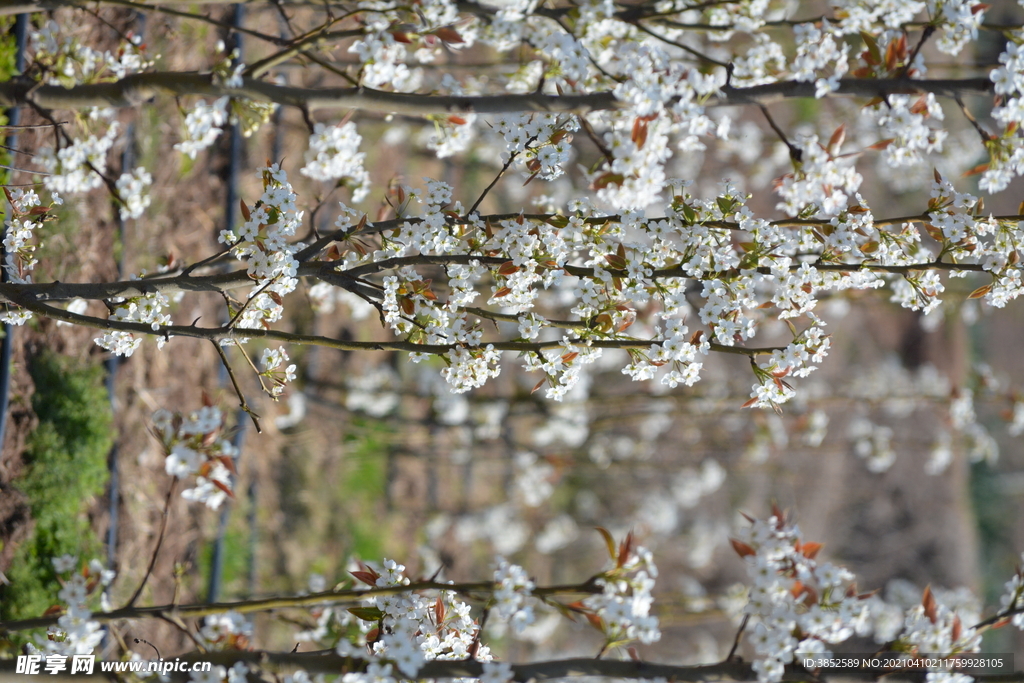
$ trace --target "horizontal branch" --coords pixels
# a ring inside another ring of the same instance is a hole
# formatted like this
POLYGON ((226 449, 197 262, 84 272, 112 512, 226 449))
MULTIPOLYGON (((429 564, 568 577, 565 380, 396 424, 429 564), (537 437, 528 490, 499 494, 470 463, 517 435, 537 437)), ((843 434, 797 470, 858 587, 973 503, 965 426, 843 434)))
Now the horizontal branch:
MULTIPOLYGON (((756 681, 758 677, 751 663, 738 658, 715 664, 685 666, 631 660, 625 661, 606 659, 578 658, 511 665, 516 682, 564 680, 585 677, 636 680, 659 678, 684 683, 739 682, 756 681)), ((185 662, 207 662, 228 668, 240 661, 245 662, 252 668, 268 672, 279 677, 302 670, 311 674, 334 674, 364 671, 368 664, 366 660, 340 656, 330 651, 309 652, 221 651, 185 654, 175 659, 185 662)), ((862 681, 876 681, 882 679, 904 683, 924 683, 926 671, 906 669, 835 668, 819 670, 813 674, 799 666, 789 664, 781 677, 784 682, 841 680, 862 681)), ((483 663, 471 659, 461 660, 432 660, 423 664, 412 680, 479 678, 483 673, 483 663)), ((1024 672, 1016 671, 1008 674, 971 674, 974 679, 982 683, 1015 683, 1024 680, 1024 672)), ((110 676, 99 672, 99 666, 92 675, 47 676, 46 680, 82 681, 87 680, 111 680, 110 676)), ((22 681, 22 676, 14 677, 15 660, 0 660, 0 681, 22 681)), ((186 681, 189 673, 176 672, 169 675, 173 681, 186 681)))
MULTIPOLYGON (((89 619, 100 623, 166 616, 181 618, 197 618, 230 612, 250 613, 333 604, 357 603, 371 597, 394 595, 426 590, 446 590, 469 596, 492 593, 495 589, 494 582, 477 582, 452 584, 434 581, 417 581, 404 585, 377 587, 369 587, 363 590, 324 591, 301 596, 273 597, 230 602, 183 605, 170 604, 145 607, 127 607, 107 612, 94 613, 89 619)), ((563 595, 600 593, 603 589, 595 581, 595 577, 579 584, 552 585, 536 587, 531 594, 542 598, 563 595)), ((57 625, 60 614, 15 621, 0 622, 0 635, 57 625)))
MULTIPOLYGON (((155 329, 150 325, 113 319, 103 319, 74 313, 23 297, 11 296, 9 301, 43 317, 104 331, 119 331, 167 339, 174 337, 194 338, 217 342, 250 339, 264 339, 300 345, 311 345, 344 350, 399 351, 442 355, 458 348, 467 348, 465 344, 422 344, 406 341, 359 342, 314 335, 304 335, 269 329, 255 329, 224 326, 207 328, 194 325, 178 325, 160 326, 155 329)), ((585 339, 576 338, 568 340, 570 344, 604 349, 648 349, 653 345, 661 345, 661 340, 628 338, 608 339, 585 339)), ((498 351, 527 352, 538 352, 561 348, 563 341, 534 342, 512 341, 491 341, 483 340, 478 348, 489 346, 498 351)), ((772 354, 786 347, 743 347, 711 343, 711 351, 752 357, 772 354)))
MULTIPOLYGON (((86 84, 68 88, 57 85, 41 85, 23 80, 0 83, 0 106, 17 106, 31 103, 47 109, 81 109, 91 107, 135 107, 159 95, 178 97, 191 95, 210 97, 230 96, 303 108, 307 111, 353 109, 413 115, 445 114, 454 112, 492 114, 520 112, 586 112, 626 107, 609 92, 582 94, 548 95, 540 93, 473 96, 431 95, 386 92, 367 88, 305 88, 276 84, 246 77, 240 87, 231 87, 216 81, 211 75, 191 72, 153 72, 130 75, 112 83, 86 84)), ((950 97, 969 94, 987 94, 993 92, 993 85, 989 78, 920 80, 900 79, 842 79, 835 95, 873 97, 901 93, 930 93, 950 97)), ((783 81, 746 88, 727 86, 705 103, 709 106, 765 104, 788 98, 814 98, 816 85, 812 82, 783 81)))
MULTIPOLYGON (((225 292, 253 285, 245 269, 205 275, 192 275, 193 270, 219 259, 223 253, 183 269, 179 274, 161 274, 139 279, 100 283, 45 282, 24 284, 0 283, 0 303, 67 301, 73 299, 102 300, 137 297, 152 293, 170 295, 182 293, 225 292)), ((508 261, 507 257, 476 254, 416 255, 390 258, 355 266, 343 271, 336 271, 337 262, 310 261, 333 242, 355 236, 373 235, 399 229, 407 223, 420 224, 423 218, 411 217, 369 223, 355 232, 343 229, 325 235, 294 255, 299 262, 297 276, 315 278, 349 290, 366 290, 354 279, 389 270, 418 265, 467 265, 474 262, 490 266, 499 266, 508 261)), ((818 270, 846 272, 869 271, 899 274, 929 270, 984 272, 981 264, 939 262, 935 261, 898 265, 882 265, 869 260, 858 263, 813 263, 818 270)), ((627 277, 625 270, 567 265, 560 269, 573 277, 592 277, 600 270, 618 277, 627 277)), ((493 222, 521 218, 530 221, 547 222, 554 214, 515 214, 484 215, 478 219, 493 222)), ((804 227, 830 224, 826 219, 789 219, 772 220, 771 225, 779 227, 804 227)), ((931 220, 927 214, 876 219, 873 224, 878 227, 931 220)), ((689 277, 679 265, 652 271, 652 278, 689 277)), ((731 221, 706 221, 702 226, 727 230, 740 230, 739 224, 731 221)), ((596 225, 618 222, 620 215, 586 217, 585 224, 596 225)), ((992 216, 995 221, 1024 221, 1021 215, 992 216)), ((711 271, 703 279, 729 277, 735 273, 711 271)), ((465 218, 448 221, 451 226, 468 224, 465 218)), ((803 263, 795 263, 790 269, 799 269, 803 263)), ((769 268, 760 268, 761 272, 770 272, 769 268)))

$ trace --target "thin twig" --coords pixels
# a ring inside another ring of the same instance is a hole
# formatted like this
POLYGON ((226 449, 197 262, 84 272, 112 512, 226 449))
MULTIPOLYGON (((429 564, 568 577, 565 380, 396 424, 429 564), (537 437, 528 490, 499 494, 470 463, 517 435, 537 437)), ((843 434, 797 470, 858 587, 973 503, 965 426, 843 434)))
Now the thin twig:
POLYGON ((15 129, 20 130, 37 129, 50 128, 55 125, 60 126, 67 125, 67 121, 61 122, 41 124, 30 124, 8 125, 0 125, 0 130, 15 129))
POLYGON ((36 174, 44 176, 48 176, 52 175, 49 173, 33 170, 25 169, 7 165, 0 164, 0 168, 16 172, 20 172, 32 174, 36 174))
POLYGON ((584 114, 581 114, 577 117, 580 122, 582 128, 587 135, 595 145, 609 164, 614 163, 615 159, 613 154, 604 144, 596 133, 584 114))
POLYGON ((326 61, 316 56, 309 51, 304 51, 300 54, 308 59, 334 74, 342 77, 352 85, 359 88, 359 82, 348 74, 346 71, 338 68, 326 61))
POLYGON ((749 621, 749 614, 745 614, 737 631, 731 648, 727 656, 725 661, 731 661, 733 658, 739 646, 742 635, 749 621))
POLYGON ((157 617, 176 628, 191 640, 196 646, 199 652, 206 652, 207 650, 203 644, 195 635, 191 633, 181 619, 175 615, 159 614, 157 617))
POLYGON ((218 20, 207 16, 173 9, 166 7, 128 0, 102 0, 104 4, 109 4, 134 8, 141 11, 152 11, 182 18, 195 20, 225 29, 243 33, 277 45, 286 45, 290 42, 286 39, 237 26, 232 23, 218 20))
POLYGON ((0 144, 0 148, 11 152, 17 154, 19 154, 30 157, 34 157, 37 156, 33 153, 22 150, 6 145, 0 144))
POLYGON ((641 24, 639 20, 631 24, 643 32, 665 43, 676 47, 685 51, 704 63, 715 65, 723 68, 730 69, 729 64, 713 58, 691 47, 668 38, 652 31, 641 24))
POLYGON ((156 653, 158 658, 162 660, 162 655, 157 647, 149 641, 142 638, 136 637, 132 640, 137 644, 141 643, 150 646, 156 653))
MULTIPOLYGON (((488 194, 495 186, 514 162, 520 152, 516 151, 510 154, 509 159, 505 162, 500 170, 466 213, 467 218, 473 214, 488 194)), ((528 140, 527 145, 530 144, 528 140)))
POLYGON ((921 37, 908 58, 906 63, 897 78, 903 79, 907 78, 913 63, 927 41, 937 30, 933 24, 929 24, 924 29, 921 37))
POLYGON ((127 603, 125 609, 131 609, 139 597, 154 569, 158 554, 162 546, 168 521, 170 508, 177 481, 177 477, 172 477, 168 490, 163 511, 161 517, 161 523, 155 547, 145 574, 141 582, 127 603))
POLYGON ((759 107, 770 126, 780 139, 788 148, 790 157, 793 161, 799 163, 802 159, 802 150, 791 143, 781 128, 777 125, 764 104, 760 104, 759 107))
POLYGON ((245 312, 250 303, 254 301, 261 294, 272 285, 276 282, 272 280, 267 282, 242 303, 239 309, 232 318, 227 325, 228 329, 233 329, 245 312))
MULTIPOLYGON (((236 377, 222 346, 219 342, 215 341, 213 343, 220 357, 229 377, 239 401, 240 408, 251 418, 257 433, 262 433, 261 427, 259 423, 259 416, 250 409, 239 385, 236 377)), ((247 353, 246 358, 248 359, 247 353)))
POLYGON ((956 95, 954 99, 965 117, 972 125, 981 138, 983 143, 987 142, 992 139, 993 136, 987 132, 965 105, 960 95, 956 95))

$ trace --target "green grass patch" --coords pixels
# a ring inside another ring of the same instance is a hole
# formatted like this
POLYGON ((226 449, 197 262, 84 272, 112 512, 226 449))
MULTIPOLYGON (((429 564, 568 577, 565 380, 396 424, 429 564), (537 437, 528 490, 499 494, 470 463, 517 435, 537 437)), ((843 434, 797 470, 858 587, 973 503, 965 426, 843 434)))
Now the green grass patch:
POLYGON ((113 443, 111 410, 104 384, 104 371, 98 364, 85 364, 46 351, 32 360, 29 369, 37 388, 31 402, 40 422, 29 438, 25 457, 26 469, 12 484, 28 496, 36 526, 32 534, 19 548, 8 576, 11 585, 0 587, 0 618, 15 619, 37 616, 56 601, 57 584, 50 558, 68 553, 83 558, 93 556, 101 549, 101 543, 90 527, 86 512, 94 497, 102 494, 108 478, 107 457, 113 443))
POLYGON ((379 505, 386 495, 386 446, 388 431, 387 423, 370 420, 356 419, 353 423, 353 430, 357 435, 350 437, 351 447, 346 455, 337 491, 339 508, 347 510, 347 530, 351 540, 349 551, 364 559, 379 560, 384 551, 380 530, 379 505))
MULTIPOLYGON (((246 594, 250 551, 248 543, 249 535, 245 516, 241 514, 233 514, 225 531, 221 569, 221 600, 225 595, 240 596, 246 594)), ((200 572, 204 582, 201 588, 205 595, 211 575, 213 555, 216 542, 215 538, 206 544, 199 558, 200 572)), ((232 512, 242 511, 233 505, 232 512)), ((216 513, 219 520, 220 511, 216 513)))
POLYGON ((16 64, 17 42, 14 30, 14 25, 17 18, 13 15, 9 15, 0 17, 0 81, 7 82, 16 74, 16 64))

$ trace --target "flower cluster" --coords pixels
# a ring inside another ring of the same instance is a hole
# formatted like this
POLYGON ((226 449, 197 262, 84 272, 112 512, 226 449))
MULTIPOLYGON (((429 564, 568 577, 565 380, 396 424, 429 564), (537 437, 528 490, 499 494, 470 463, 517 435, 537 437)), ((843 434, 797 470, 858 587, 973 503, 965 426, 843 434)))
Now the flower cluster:
MULTIPOLYGON (((368 607, 349 610, 359 618, 376 627, 366 633, 365 640, 374 661, 366 674, 350 674, 345 677, 346 683, 370 683, 375 679, 374 670, 382 676, 389 677, 392 665, 405 677, 414 678, 425 661, 443 659, 461 660, 470 657, 486 662, 492 658, 488 647, 479 643, 479 626, 471 616, 469 605, 461 601, 453 591, 440 590, 427 595, 411 592, 377 596, 368 599, 368 607)), ((408 585, 409 579, 404 575, 405 567, 391 560, 385 560, 381 569, 367 567, 352 574, 368 585, 379 587, 408 585)), ((341 640, 337 647, 338 654, 365 657, 365 650, 359 650, 348 640, 341 640)))
POLYGON ((152 176, 142 167, 138 167, 131 173, 123 173, 116 182, 116 188, 122 204, 120 208, 120 215, 123 220, 140 218, 152 200, 146 192, 147 188, 152 184, 152 176))
POLYGON ((1005 51, 998 58, 1002 65, 990 72, 995 92, 1005 98, 1004 102, 992 110, 992 117, 1004 125, 1004 130, 1000 136, 989 139, 986 144, 991 159, 985 168, 980 184, 980 188, 992 194, 1005 189, 1013 177, 1024 174, 1024 138, 1021 131, 1024 126, 1024 47, 1024 30, 1010 34, 1005 51))
POLYGON ((35 230, 41 227, 41 223, 32 219, 46 213, 50 207, 42 207, 38 194, 32 189, 24 190, 17 188, 3 188, 12 209, 13 219, 6 222, 3 243, 5 255, 3 266, 9 281, 15 283, 31 283, 31 277, 29 273, 37 263, 35 256, 35 245, 31 243, 35 230))
POLYGON ((184 123, 185 130, 182 142, 175 144, 173 148, 194 159, 201 152, 213 144, 222 131, 222 127, 227 120, 228 97, 222 97, 209 104, 204 100, 200 100, 190 112, 186 115, 184 123))
MULTIPOLYGON (((980 652, 981 636, 975 628, 965 624, 957 609, 950 607, 936 599, 930 588, 926 588, 921 603, 908 610, 904 618, 903 632, 897 640, 897 645, 901 650, 913 654, 926 654, 930 656, 945 657, 963 653, 980 652)), ((930 678, 931 683, 940 683, 930 678)))
POLYGON ((793 30, 797 46, 797 53, 790 67, 794 79, 798 81, 813 81, 815 85, 815 97, 820 98, 838 89, 839 81, 848 71, 848 60, 849 46, 841 41, 837 41, 831 25, 828 21, 823 21, 820 27, 814 24, 797 24, 793 30), (829 70, 830 74, 826 77, 819 76, 820 72, 829 70))
POLYGON ((242 615, 234 611, 230 611, 206 616, 198 634, 205 647, 209 649, 245 649, 253 633, 253 625, 242 615))
POLYGON ((742 529, 738 538, 732 541, 734 549, 745 560, 751 584, 744 613, 750 616, 753 629, 750 638, 758 657, 753 665, 761 683, 768 683, 781 680, 785 665, 793 661, 796 654, 829 657, 829 646, 843 642, 856 633, 863 635, 868 632, 869 609, 864 601, 869 595, 857 595, 853 574, 843 568, 815 560, 822 544, 802 541, 798 527, 787 523, 778 510, 769 520, 751 520, 750 526, 742 529))
POLYGON ((522 567, 507 562, 504 558, 498 557, 493 579, 496 586, 494 594, 495 608, 496 615, 510 623, 515 633, 520 633, 528 626, 533 623, 535 618, 532 607, 526 603, 530 598, 535 585, 522 567))
POLYGON ((107 162, 106 157, 116 138, 119 126, 116 121, 111 123, 101 138, 91 135, 85 139, 75 140, 70 144, 55 151, 48 147, 40 148, 38 159, 48 175, 44 176, 43 182, 46 188, 52 192, 69 195, 92 190, 103 185, 102 175, 105 171, 107 162))
POLYGON ((262 370, 260 377, 270 381, 271 386, 268 392, 275 399, 281 395, 287 382, 295 381, 296 375, 296 364, 285 365, 290 359, 284 347, 276 349, 264 349, 261 360, 262 370))
POLYGON ((867 110, 873 117, 887 141, 883 154, 886 162, 893 167, 916 165, 922 161, 921 154, 942 150, 942 146, 947 134, 944 130, 930 127, 925 124, 926 119, 941 121, 944 117, 942 109, 933 94, 929 93, 912 100, 910 95, 891 95, 883 102, 867 110))
POLYGON ((330 127, 317 123, 309 142, 309 148, 305 155, 306 165, 300 170, 301 174, 318 181, 342 181, 352 189, 352 202, 362 201, 369 192, 370 184, 369 175, 363 166, 365 154, 357 151, 363 139, 358 133, 354 123, 348 122, 342 125, 330 127))
MULTIPOLYGON (((238 126, 243 137, 249 137, 268 121, 276 107, 273 103, 256 101, 243 97, 231 97, 223 96, 208 105, 205 100, 199 100, 193 109, 186 114, 183 141, 174 145, 175 149, 195 160, 198 153, 212 145, 220 134, 225 123, 229 122, 238 126)), ((244 83, 245 64, 239 61, 239 53, 237 49, 230 54, 226 54, 213 67, 211 78, 229 88, 240 88, 244 83)), ((218 51, 224 51, 224 43, 218 43, 218 51)))
POLYGON ((583 605, 594 613, 609 645, 619 644, 637 640, 648 645, 661 639, 658 618, 650 613, 653 601, 652 593, 658 573, 651 552, 642 546, 634 546, 632 534, 628 535, 615 553, 609 536, 602 530, 609 543, 609 553, 616 566, 600 575, 594 580, 602 589, 602 593, 589 596, 583 600, 583 605))
POLYGON ((61 586, 57 597, 68 606, 55 627, 49 627, 45 638, 37 637, 35 645, 29 644, 29 650, 45 654, 78 655, 91 654, 104 638, 104 632, 100 623, 89 619, 93 614, 87 605, 90 595, 109 586, 115 575, 113 571, 105 568, 98 560, 93 560, 79 568, 78 559, 71 555, 62 555, 51 560, 61 586))
POLYGON ((531 177, 538 177, 544 180, 553 180, 564 173, 563 167, 570 157, 572 133, 579 129, 578 119, 574 116, 547 114, 509 114, 499 118, 494 131, 504 139, 507 152, 502 158, 507 159, 509 155, 516 154, 519 166, 531 177))
POLYGON ((157 411, 152 418, 154 434, 160 442, 165 454, 165 468, 168 474, 179 479, 196 476, 196 487, 182 491, 183 498, 205 504, 212 509, 217 509, 227 497, 232 496, 232 476, 237 450, 231 442, 223 436, 224 426, 224 415, 218 407, 208 405, 190 413, 174 413, 164 410, 157 411))
MULTIPOLYGON (((1013 625, 1024 632, 1024 572, 1019 569, 1005 585, 1004 593, 1001 597, 1000 608, 1000 613, 1007 615, 1013 625)), ((1024 553, 1021 558, 1024 560, 1024 553)))
POLYGON ((120 79, 127 75, 145 70, 154 64, 144 55, 144 48, 139 37, 121 41, 115 53, 95 50, 82 44, 73 36, 64 35, 59 25, 50 19, 40 28, 31 32, 30 43, 36 65, 40 67, 42 80, 47 83, 70 88, 81 83, 95 83, 120 79))
POLYGON ((297 210, 295 194, 284 171, 276 164, 260 170, 258 175, 263 179, 264 193, 251 210, 243 204, 244 224, 236 230, 225 230, 220 233, 219 241, 230 246, 233 256, 246 262, 249 275, 255 284, 247 300, 236 314, 234 325, 239 328, 266 328, 281 318, 283 310, 282 298, 296 288, 298 263, 293 255, 300 247, 287 241, 301 225, 304 212, 297 210))
POLYGON ((362 64, 360 72, 362 85, 371 88, 391 87, 398 92, 412 92, 420 87, 423 77, 422 68, 410 69, 406 64, 402 63, 406 56, 407 51, 404 45, 396 41, 395 36, 389 32, 381 32, 357 41, 349 48, 349 52, 357 54, 362 64))
MULTIPOLYGON (((108 319, 113 321, 148 325, 154 331, 158 331, 160 327, 171 324, 172 320, 169 314, 165 313, 171 302, 167 296, 160 292, 149 292, 142 296, 125 299, 120 297, 112 300, 113 310, 108 319)), ((142 339, 132 332, 123 330, 111 330, 94 339, 99 346, 117 355, 127 357, 132 355, 142 343, 142 339)), ((161 336, 157 338, 157 347, 161 349, 167 340, 167 336, 161 336)))

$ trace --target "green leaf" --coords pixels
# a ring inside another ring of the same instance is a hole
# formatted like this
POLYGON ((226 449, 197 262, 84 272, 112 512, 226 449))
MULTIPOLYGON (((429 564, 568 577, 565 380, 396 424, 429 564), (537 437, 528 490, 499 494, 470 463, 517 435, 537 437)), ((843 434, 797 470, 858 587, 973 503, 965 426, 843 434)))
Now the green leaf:
POLYGON ((379 608, 371 606, 364 606, 362 607, 353 607, 348 609, 347 611, 357 617, 366 621, 370 621, 375 622, 380 620, 384 615, 382 611, 379 608))

